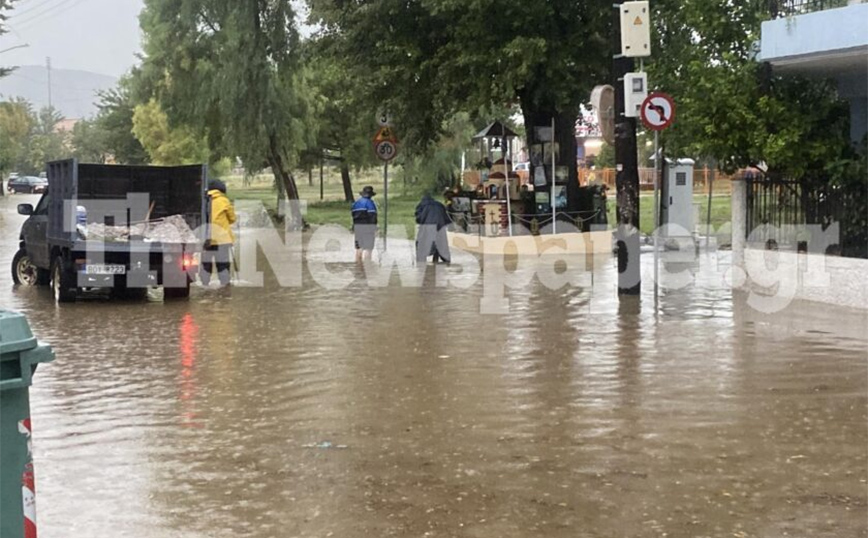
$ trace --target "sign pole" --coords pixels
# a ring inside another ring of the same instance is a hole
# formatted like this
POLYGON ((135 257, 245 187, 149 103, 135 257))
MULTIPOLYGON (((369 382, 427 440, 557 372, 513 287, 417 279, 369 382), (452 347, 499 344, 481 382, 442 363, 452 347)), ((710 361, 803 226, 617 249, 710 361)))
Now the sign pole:
POLYGON ((503 137, 501 144, 503 151, 506 193, 507 210, 508 220, 508 233, 511 238, 513 235, 513 227, 511 207, 511 197, 510 178, 511 168, 509 165, 509 150, 505 130, 505 122, 502 126, 502 131, 503 137))
POLYGON ((653 233, 654 263, 654 285, 655 301, 658 295, 659 259, 658 243, 659 215, 659 197, 661 158, 659 150, 659 131, 655 131, 654 141, 655 161, 654 190, 653 233))
POLYGON ((388 174, 389 164, 387 161, 384 166, 384 222, 383 226, 384 232, 383 239, 384 251, 387 250, 388 234, 388 174))
POLYGON ((552 177, 551 175, 552 184, 550 198, 552 209, 552 233, 557 234, 556 205, 556 160, 555 145, 556 135, 555 131, 556 127, 555 118, 552 116, 551 142, 552 158, 552 177))

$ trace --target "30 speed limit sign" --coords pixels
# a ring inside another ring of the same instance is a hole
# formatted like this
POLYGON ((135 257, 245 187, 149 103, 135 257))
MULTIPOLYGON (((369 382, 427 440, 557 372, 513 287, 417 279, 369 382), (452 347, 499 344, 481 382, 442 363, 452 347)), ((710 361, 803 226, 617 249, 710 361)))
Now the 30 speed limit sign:
POLYGON ((387 140, 383 140, 376 143, 375 150, 376 154, 379 159, 385 162, 391 162, 397 155, 397 145, 393 141, 387 140))

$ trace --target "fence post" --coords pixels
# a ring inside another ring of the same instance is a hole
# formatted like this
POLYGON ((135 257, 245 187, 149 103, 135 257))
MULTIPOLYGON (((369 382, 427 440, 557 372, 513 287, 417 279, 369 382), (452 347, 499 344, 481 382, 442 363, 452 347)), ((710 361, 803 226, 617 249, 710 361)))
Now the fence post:
POLYGON ((731 214, 732 222, 731 226, 732 234, 732 265, 742 269, 746 268, 744 259, 747 240, 747 193, 748 183, 742 173, 738 173, 732 177, 731 182, 732 189, 731 206, 731 214))

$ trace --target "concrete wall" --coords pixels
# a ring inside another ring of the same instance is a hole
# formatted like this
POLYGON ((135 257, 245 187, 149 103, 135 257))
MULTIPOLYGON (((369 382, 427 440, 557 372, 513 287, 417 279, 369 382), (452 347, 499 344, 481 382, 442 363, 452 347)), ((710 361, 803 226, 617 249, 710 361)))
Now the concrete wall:
POLYGON ((792 299, 868 310, 868 260, 783 251, 770 251, 759 248, 747 247, 744 252, 744 267, 749 278, 745 288, 764 295, 788 295, 792 291, 793 295, 792 299))
POLYGON ((858 4, 845 7, 768 21, 762 24, 762 60, 774 63, 783 59, 842 52, 868 46, 868 32, 865 25, 868 20, 868 4, 858 4))
POLYGON ((449 233, 450 247, 477 254, 501 255, 508 256, 545 254, 550 248, 552 253, 561 253, 565 251, 572 254, 611 254, 613 249, 612 230, 584 233, 568 233, 553 235, 502 237, 481 237, 473 234, 449 233))

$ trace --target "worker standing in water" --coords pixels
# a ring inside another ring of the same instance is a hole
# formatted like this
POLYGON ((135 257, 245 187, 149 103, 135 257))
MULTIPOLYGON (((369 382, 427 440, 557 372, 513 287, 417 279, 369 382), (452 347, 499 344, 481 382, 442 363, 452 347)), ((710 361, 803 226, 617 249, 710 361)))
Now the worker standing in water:
POLYGON ((365 186, 360 194, 361 197, 353 204, 351 211, 355 239, 356 255, 356 262, 360 263, 372 260, 372 252, 375 246, 378 221, 378 213, 376 205, 372 199, 376 194, 372 186, 365 186))
POLYGON ((426 264, 428 256, 433 256, 434 264, 442 260, 448 264, 452 262, 447 232, 447 228, 451 222, 449 215, 445 206, 432 198, 429 194, 425 194, 415 210, 415 217, 418 228, 416 243, 416 259, 418 264, 426 264))
POLYGON ((212 274, 212 263, 216 268, 221 288, 230 285, 231 251, 234 244, 234 237, 231 227, 236 221, 236 215, 233 205, 226 195, 226 186, 224 182, 215 179, 208 182, 208 193, 211 205, 211 216, 209 236, 202 254, 200 277, 203 286, 209 286, 212 274))

